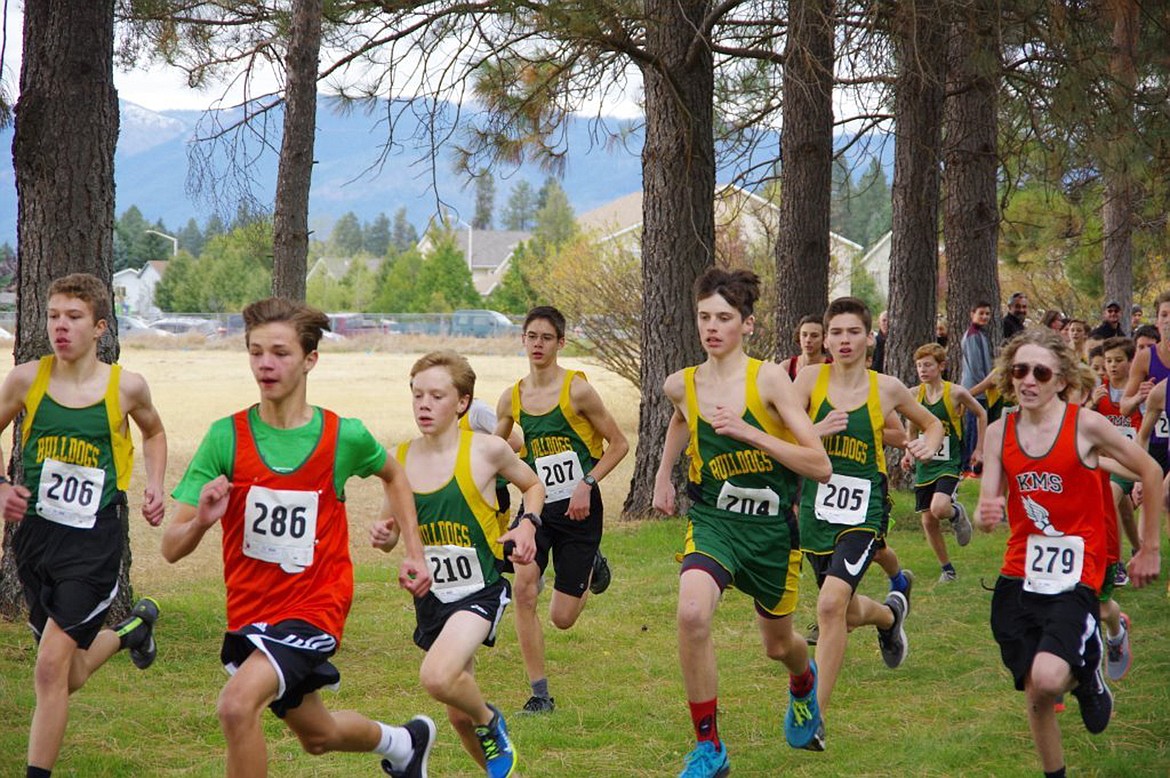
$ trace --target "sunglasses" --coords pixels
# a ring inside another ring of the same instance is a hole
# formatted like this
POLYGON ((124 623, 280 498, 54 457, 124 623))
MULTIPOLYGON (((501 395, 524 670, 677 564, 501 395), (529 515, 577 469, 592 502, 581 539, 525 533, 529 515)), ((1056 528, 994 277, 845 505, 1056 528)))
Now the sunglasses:
POLYGON ((1038 383, 1048 383, 1057 373, 1051 368, 1041 364, 1016 363, 1011 366, 1011 374, 1014 379, 1021 380, 1025 378, 1031 373, 1035 378, 1038 383))

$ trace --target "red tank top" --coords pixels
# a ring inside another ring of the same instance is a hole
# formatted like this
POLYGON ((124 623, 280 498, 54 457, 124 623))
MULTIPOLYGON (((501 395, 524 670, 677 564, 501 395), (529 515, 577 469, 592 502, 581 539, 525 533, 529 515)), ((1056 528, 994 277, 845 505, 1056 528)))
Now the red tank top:
POLYGON ((1102 491, 1103 509, 1105 524, 1107 549, 1106 554, 1106 564, 1112 564, 1120 561, 1120 536, 1116 506, 1114 502, 1110 474, 1102 468, 1098 468, 1099 485, 1102 491))
POLYGON ((1006 415, 1002 456, 1003 467, 1008 486, 1007 508, 1010 532, 1001 573, 1006 576, 1026 578, 1026 589, 1031 581, 1039 581, 1037 592, 1049 586, 1058 587, 1070 576, 1099 593, 1103 579, 1107 555, 1106 521, 1102 517, 1103 501, 1098 472, 1082 463, 1077 450, 1077 424, 1080 407, 1069 403, 1065 409, 1061 426, 1049 451, 1036 458, 1023 452, 1017 440, 1018 412, 1006 415))
POLYGON ((1108 392, 1094 405, 1094 410, 1106 417, 1112 424, 1118 428, 1131 439, 1135 439, 1142 423, 1142 415, 1140 407, 1128 415, 1122 415, 1119 403, 1114 403, 1108 392))
POLYGON ((339 427, 339 416, 323 408, 322 435, 315 449, 297 469, 288 473, 276 473, 265 464, 254 442, 246 409, 233 415, 237 443, 227 511, 221 522, 223 530, 223 555, 229 631, 254 623, 275 623, 290 619, 304 620, 340 640, 353 595, 353 569, 349 553, 348 522, 344 504, 334 492, 334 466, 339 427))

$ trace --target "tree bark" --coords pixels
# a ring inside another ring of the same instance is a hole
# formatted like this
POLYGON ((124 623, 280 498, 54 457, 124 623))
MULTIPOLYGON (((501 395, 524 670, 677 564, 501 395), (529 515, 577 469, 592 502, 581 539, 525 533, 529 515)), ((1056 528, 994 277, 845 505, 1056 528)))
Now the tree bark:
POLYGON ((1103 162, 1104 198, 1102 213, 1104 236, 1102 269, 1105 301, 1115 300, 1121 303, 1123 312, 1129 311, 1133 295, 1132 238, 1134 227, 1134 185, 1129 162, 1134 153, 1133 132, 1133 93, 1136 83, 1136 51, 1139 21, 1137 3, 1132 0, 1114 0, 1104 4, 1112 18, 1112 48, 1110 62, 1113 104, 1113 131, 1104 144, 1106 158, 1103 162))
POLYGON ((822 314, 827 305, 829 273, 832 147, 833 16, 833 0, 792 0, 789 5, 789 29, 785 60, 782 103, 780 228, 776 248, 776 359, 790 356, 791 342, 787 334, 793 332, 802 316, 822 314))
POLYGON ((899 3, 894 12, 893 38, 897 70, 895 88, 895 166, 892 193, 892 231, 889 300, 890 332, 886 347, 884 371, 910 384, 916 383, 912 352, 921 344, 934 341, 938 268, 938 222, 941 149, 941 126, 944 100, 946 58, 938 53, 945 52, 947 28, 944 16, 945 0, 920 0, 914 3, 899 3))
MULTIPOLYGON (((952 25, 948 51, 949 62, 947 94, 944 111, 944 229, 946 253, 946 295, 949 338, 948 364, 952 381, 960 378, 962 336, 969 326, 971 308, 976 302, 985 301, 997 312, 1000 299, 997 258, 997 240, 1000 217, 997 196, 997 86, 999 79, 998 16, 993 0, 978 0, 952 25)), ((986 328, 997 342, 1002 332, 997 325, 986 328)))
POLYGON ((697 36, 711 3, 700 0, 646 0, 646 50, 652 62, 642 65, 645 98, 646 138, 642 155, 643 189, 642 271, 645 309, 642 324, 641 384, 642 392, 634 472, 623 513, 631 518, 651 515, 653 484, 672 407, 661 390, 667 374, 703 359, 691 300, 693 281, 714 262, 714 207, 715 173, 713 127, 714 69, 708 40, 697 36))
MULTIPOLYGON (((18 205, 18 273, 16 362, 22 363, 52 352, 46 328, 47 290, 53 279, 71 272, 88 272, 111 284, 115 214, 114 155, 119 125, 117 94, 113 82, 114 0, 28 0, 24 5, 23 52, 19 98, 16 105, 13 156, 18 205)), ((0 574, 0 616, 11 619, 20 618, 25 607, 10 548, 18 524, 6 523, 0 574)), ((111 619, 125 613, 132 598, 128 575, 131 561, 127 531, 119 597, 111 609, 111 619)), ((99 344, 99 358, 112 363, 117 357, 116 320, 110 322, 112 334, 99 344)), ((20 480, 19 418, 13 422, 17 439, 9 462, 14 480, 20 480)))
POLYGON ((286 84, 283 131, 274 208, 273 295, 296 300, 305 300, 308 244, 308 210, 314 151, 318 70, 322 31, 322 0, 293 0, 290 38, 285 64, 286 84))

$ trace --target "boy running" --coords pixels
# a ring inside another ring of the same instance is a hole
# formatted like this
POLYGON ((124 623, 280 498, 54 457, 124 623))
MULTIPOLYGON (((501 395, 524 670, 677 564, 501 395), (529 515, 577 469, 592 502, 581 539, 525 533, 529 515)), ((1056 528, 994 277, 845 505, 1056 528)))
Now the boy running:
POLYGON ((36 700, 29 735, 26 776, 48 777, 60 754, 68 717, 69 697, 120 649, 129 648, 132 662, 144 670, 157 655, 152 626, 158 615, 157 603, 146 597, 133 606, 130 617, 112 629, 102 627, 108 610, 118 592, 124 542, 122 511, 126 506, 134 452, 127 419, 132 419, 142 435, 146 477, 142 514, 152 527, 163 520, 167 437, 144 377, 98 360, 97 345, 108 328, 112 312, 108 286, 95 276, 79 272, 55 280, 48 289, 47 330, 54 354, 15 366, 0 388, 0 430, 5 429, 21 411, 25 412, 20 435, 24 484, 15 484, 0 476, 0 501, 5 521, 20 522, 11 545, 29 613, 29 623, 38 644, 34 680, 36 700))
MULTIPOLYGON (((1156 317, 1155 323, 1160 334, 1159 342, 1135 353, 1124 395, 1120 403, 1120 409, 1123 414, 1129 414, 1143 404, 1155 386, 1165 383, 1170 376, 1170 290, 1159 295, 1155 301, 1156 317)), ((1170 457, 1167 452, 1170 447, 1170 419, 1164 409, 1153 420, 1148 451, 1160 465, 1164 474, 1170 474, 1170 457)))
POLYGON ((906 449, 916 460, 926 461, 941 447, 943 425, 895 378, 865 368, 866 349, 871 337, 871 313, 863 301, 845 296, 832 301, 825 313, 827 345, 834 362, 801 371, 795 383, 796 401, 808 411, 832 464, 833 476, 826 484, 805 480, 800 507, 800 547, 808 555, 820 590, 817 603, 819 638, 817 652, 820 711, 825 716, 844 658, 848 632, 859 626, 875 625, 884 662, 895 669, 906 657, 907 647, 903 623, 909 607, 903 591, 891 590, 882 604, 855 592, 885 535, 888 526, 887 475, 881 432, 887 412, 898 411, 924 433, 906 442, 906 449))
MULTIPOLYGON (((1161 474, 1155 462, 1100 415, 1064 401, 1078 368, 1074 353, 1056 333, 1037 329, 1023 333, 1006 346, 1000 361, 1001 389, 1017 402, 1019 410, 992 424, 988 431, 979 509, 980 526, 990 533, 1007 510, 1010 535, 991 607, 991 628, 1017 689, 1026 692, 1029 725, 1045 776, 1063 778, 1065 771, 1060 731, 1053 707, 1058 696, 1070 691, 1079 701, 1082 719, 1090 734, 1104 731, 1112 714, 1112 698, 1100 670, 1102 647, 1098 631, 1099 599, 1109 553, 1097 467, 1103 454, 1139 476, 1145 490, 1157 490, 1161 474)), ((1159 512, 1151 500, 1142 505, 1142 548, 1129 563, 1131 581, 1139 588, 1157 576, 1160 565, 1159 512)))
POLYGON ((668 376, 663 389, 675 407, 655 482, 654 507, 673 515, 675 494, 670 475, 685 445, 690 458, 688 493, 692 498, 679 584, 678 619, 679 658, 697 742, 680 775, 686 778, 725 776, 730 770, 727 747, 719 738, 717 724, 717 669, 711 622, 724 590, 731 585, 753 598, 766 656, 783 662, 789 673, 789 701, 784 730, 791 747, 823 751, 823 734, 817 704, 817 668, 809 659, 807 643, 792 627, 792 614, 796 608, 801 561, 792 507, 798 476, 822 482, 830 476, 829 461, 811 424, 794 397, 791 383, 781 366, 749 358, 743 350, 743 340, 754 328, 753 306, 759 294, 759 279, 752 271, 711 268, 694 283, 698 327, 707 361, 668 376))
MULTIPOLYGON (((438 351, 421 357, 410 370, 414 414, 421 436, 399 446, 396 454, 413 486, 413 497, 427 563, 433 574, 430 592, 416 596, 415 643, 426 652, 419 678, 430 696, 446 705, 449 719, 469 754, 490 778, 506 778, 514 773, 518 759, 501 712, 485 701, 474 676, 474 657, 479 645, 494 646, 498 624, 509 601, 509 583, 498 571, 506 555, 522 569, 532 566, 545 491, 534 473, 520 460, 503 439, 462 429, 459 423, 474 395, 475 374, 466 360, 452 351, 438 351), (526 508, 507 532, 501 533, 495 501, 496 478, 501 475, 521 490, 526 508)), ((396 540, 392 518, 373 527, 371 536, 374 546, 390 551, 396 540)))
MULTIPOLYGON (((973 470, 981 461, 987 414, 981 404, 963 387, 941 379, 947 353, 941 346, 931 343, 919 347, 914 354, 916 370, 921 383, 916 389, 916 398, 943 426, 944 434, 942 446, 926 461, 915 463, 915 501, 927 539, 941 566, 940 583, 954 582, 958 575, 949 558, 945 541, 940 530, 940 521, 949 520, 959 546, 966 546, 971 540, 972 526, 964 507, 957 499, 957 491, 960 481, 961 451, 964 413, 976 420, 977 431, 969 465, 973 470)), ((911 466, 913 459, 908 452, 900 463, 906 470, 911 466)), ((911 439, 919 432, 911 421, 907 431, 911 439)))
POLYGON ((424 777, 436 730, 430 719, 419 715, 402 727, 391 727, 351 711, 330 712, 317 690, 339 686, 340 673, 330 660, 338 648, 354 592, 344 488, 350 476, 377 476, 383 483, 385 512, 394 511, 393 533, 401 532, 407 549, 398 574, 399 585, 419 597, 432 585, 418 533, 410 487, 400 466, 356 419, 346 419, 307 403, 307 377, 318 361, 317 344, 330 323, 325 314, 299 302, 272 298, 250 304, 242 311, 251 368, 260 391, 260 402, 212 424, 173 495, 180 505, 164 534, 162 553, 172 563, 192 553, 211 527, 221 524, 228 625, 220 656, 230 678, 218 697, 217 713, 227 745, 227 777, 250 778, 267 775, 267 755, 262 715, 266 706, 298 737, 305 751, 316 756, 331 751, 374 752, 384 757, 383 767, 391 776, 424 777))
MULTIPOLYGON (((547 495, 537 536, 536 564, 515 570, 516 628, 532 694, 523 707, 526 713, 548 713, 556 709, 546 674, 543 629, 536 612, 541 578, 552 556, 556 577, 549 612, 550 620, 559 630, 571 629, 584 609, 588 593, 601 594, 609 585, 611 575, 608 563, 599 548, 603 530, 603 505, 599 483, 630 450, 626 438, 583 373, 560 367, 556 358, 565 344, 565 319, 559 310, 548 305, 533 308, 525 318, 522 336, 531 372, 499 397, 496 434, 507 440, 516 424, 523 430, 524 444, 519 454, 541 479, 547 495)), ((523 510, 539 513, 526 505, 523 510)))

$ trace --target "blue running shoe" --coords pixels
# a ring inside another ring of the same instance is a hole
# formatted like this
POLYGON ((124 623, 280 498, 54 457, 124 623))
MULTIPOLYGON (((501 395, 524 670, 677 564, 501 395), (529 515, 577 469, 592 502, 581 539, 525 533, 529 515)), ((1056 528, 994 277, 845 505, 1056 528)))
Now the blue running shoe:
POLYGON ((807 696, 797 697, 789 690, 789 702, 784 723, 784 729, 787 742, 793 748, 815 751, 824 751, 824 729, 817 700, 817 669, 815 661, 810 661, 810 669, 813 675, 813 687, 807 696))
POLYGON ((517 754, 510 740, 505 720, 502 714, 494 705, 486 705, 494 713, 491 721, 485 726, 476 726, 475 731, 484 753, 486 764, 486 775, 490 778, 507 778, 514 774, 517 763, 517 754))
POLYGON ((700 741, 692 751, 687 755, 682 772, 679 774, 679 778, 723 778, 730 774, 730 765, 726 745, 722 743, 717 747, 713 741, 700 741))

